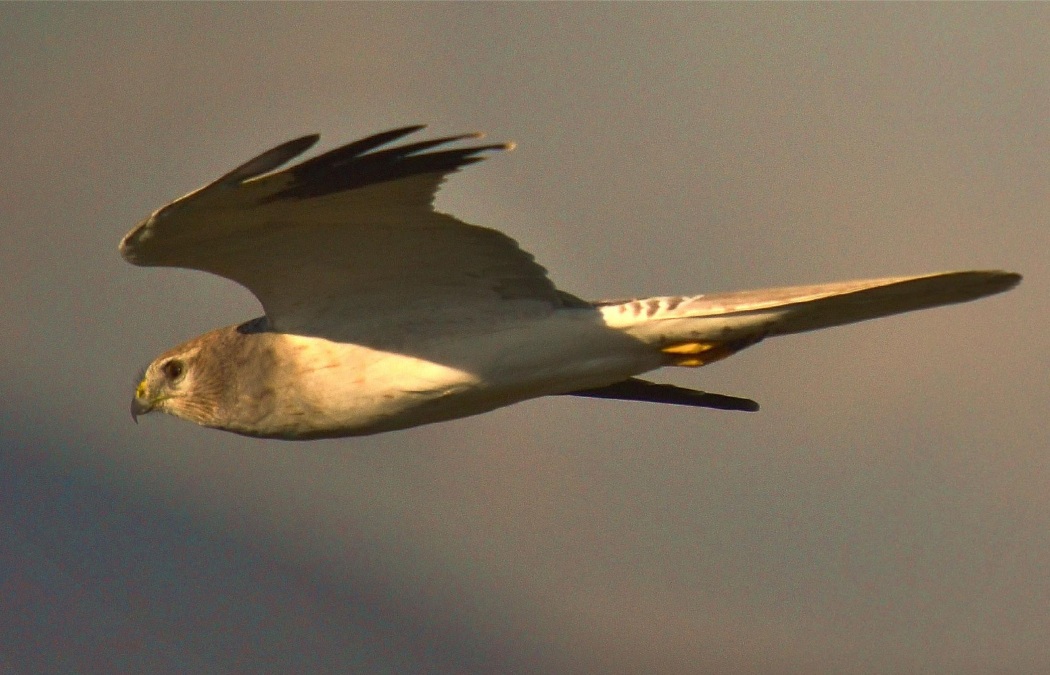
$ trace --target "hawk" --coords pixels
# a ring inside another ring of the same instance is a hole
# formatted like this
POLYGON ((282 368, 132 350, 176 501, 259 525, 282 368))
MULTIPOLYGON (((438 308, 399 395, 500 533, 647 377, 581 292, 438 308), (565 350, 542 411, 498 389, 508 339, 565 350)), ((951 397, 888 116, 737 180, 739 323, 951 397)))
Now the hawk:
POLYGON ((370 434, 473 415, 538 396, 570 395, 754 411, 755 401, 645 381, 636 376, 666 366, 700 367, 769 338, 969 300, 1011 289, 1022 277, 1004 271, 964 271, 727 293, 588 302, 557 288, 534 258, 501 232, 463 222, 433 209, 434 193, 449 174, 511 144, 465 144, 479 133, 394 144, 424 126, 408 126, 369 136, 281 170, 277 170, 320 140, 317 134, 291 140, 259 155, 211 183, 156 210, 122 239, 119 252, 134 265, 183 267, 213 273, 244 285, 261 301, 265 316, 204 334, 162 354, 145 369, 130 405, 133 417, 157 410, 203 425, 250 436, 283 439, 315 439, 370 434))

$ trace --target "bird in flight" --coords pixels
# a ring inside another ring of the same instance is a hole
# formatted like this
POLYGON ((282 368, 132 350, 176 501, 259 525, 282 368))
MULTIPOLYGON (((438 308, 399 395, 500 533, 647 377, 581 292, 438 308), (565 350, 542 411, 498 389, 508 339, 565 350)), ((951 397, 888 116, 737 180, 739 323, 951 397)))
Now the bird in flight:
POLYGON ((124 237, 119 248, 124 258, 135 265, 181 267, 213 273, 244 285, 262 302, 263 317, 206 333, 160 355, 144 371, 130 407, 134 417, 156 410, 200 424, 249 436, 295 440, 364 435, 474 415, 535 397, 569 395, 749 411, 759 408, 754 401, 643 380, 637 376, 665 366, 701 367, 769 338, 980 298, 1013 288, 1021 275, 1000 271, 963 271, 703 295, 653 297, 611 301, 586 301, 557 288, 533 257, 502 232, 462 222, 433 208, 435 193, 446 176, 492 152, 512 148, 509 144, 463 144, 481 135, 456 136, 392 145, 424 127, 410 126, 368 136, 280 171, 276 170, 318 142, 318 134, 301 137, 264 152, 213 182, 158 209, 124 237))

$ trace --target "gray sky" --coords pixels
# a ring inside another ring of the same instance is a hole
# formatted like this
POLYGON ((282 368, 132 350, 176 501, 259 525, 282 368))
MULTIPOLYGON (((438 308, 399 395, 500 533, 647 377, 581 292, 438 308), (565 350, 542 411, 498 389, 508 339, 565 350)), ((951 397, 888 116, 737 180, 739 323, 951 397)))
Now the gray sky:
POLYGON ((648 672, 1023 673, 1050 669, 1050 463, 1046 379, 1050 179, 1050 7, 1044 4, 448 5, 29 5, 0 6, 0 267, 6 275, 0 305, 0 590, 0 669, 15 672, 215 672, 361 670, 376 672, 648 672), (658 379, 759 400, 764 409, 755 415, 576 399, 536 400, 471 419, 367 438, 297 444, 249 440, 154 416, 132 425, 127 409, 136 369, 177 342, 260 313, 249 292, 198 272, 131 268, 115 252, 120 237, 147 213, 280 141, 317 130, 325 148, 398 125, 427 121, 435 134, 482 130, 519 148, 454 176, 437 203, 466 220, 504 230, 536 254, 562 288, 590 298, 712 291, 965 268, 1007 268, 1027 275, 1020 289, 982 302, 769 342, 702 371, 664 370, 658 379))

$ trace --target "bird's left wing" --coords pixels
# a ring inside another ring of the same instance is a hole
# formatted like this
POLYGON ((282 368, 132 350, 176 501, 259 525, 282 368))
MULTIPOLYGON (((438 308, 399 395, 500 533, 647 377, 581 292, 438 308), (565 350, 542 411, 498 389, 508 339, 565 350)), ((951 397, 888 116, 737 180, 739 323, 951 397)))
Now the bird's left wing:
POLYGON ((213 273, 243 284, 260 299, 271 325, 280 331, 343 337, 367 328, 371 316, 403 314, 423 323, 434 308, 463 307, 465 313, 549 311, 551 307, 581 302, 557 290, 538 264, 510 238, 496 230, 470 225, 433 209, 435 192, 447 174, 482 159, 482 153, 511 148, 503 143, 434 150, 440 146, 479 135, 447 137, 380 149, 387 144, 424 127, 412 126, 377 134, 338 148, 281 171, 274 171, 315 144, 318 135, 305 136, 275 147, 211 183, 159 209, 124 238, 119 247, 124 258, 135 265, 184 267, 213 273))
POLYGON ((660 384, 637 378, 630 378, 625 380, 600 387, 572 391, 565 394, 584 397, 647 402, 719 409, 754 412, 759 409, 758 403, 749 399, 695 390, 668 384, 660 384))

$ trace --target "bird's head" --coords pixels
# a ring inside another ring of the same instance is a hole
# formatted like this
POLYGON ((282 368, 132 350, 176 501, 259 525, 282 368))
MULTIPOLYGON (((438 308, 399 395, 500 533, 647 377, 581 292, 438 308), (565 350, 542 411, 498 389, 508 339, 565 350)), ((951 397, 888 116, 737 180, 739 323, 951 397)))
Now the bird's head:
POLYGON ((166 352, 149 364, 143 372, 136 387, 131 405, 131 416, 137 421, 138 416, 158 411, 203 424, 211 420, 215 416, 216 399, 208 394, 213 387, 207 386, 211 378, 201 359, 202 347, 199 338, 166 352))

